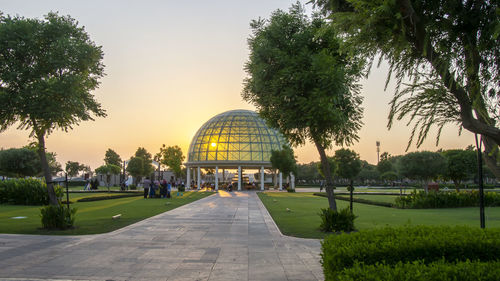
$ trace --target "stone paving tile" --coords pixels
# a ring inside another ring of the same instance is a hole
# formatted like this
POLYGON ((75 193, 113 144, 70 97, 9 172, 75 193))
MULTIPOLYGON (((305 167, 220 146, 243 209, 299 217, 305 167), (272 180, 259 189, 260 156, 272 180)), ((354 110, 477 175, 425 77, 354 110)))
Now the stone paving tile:
POLYGON ((319 240, 294 238, 281 235, 273 220, 254 192, 233 192, 208 197, 107 234, 68 237, 23 235, 0 235, 0 280, 20 280, 24 279, 51 280, 69 279, 74 280, 211 280, 323 280, 322 268, 319 262, 320 244, 319 240))

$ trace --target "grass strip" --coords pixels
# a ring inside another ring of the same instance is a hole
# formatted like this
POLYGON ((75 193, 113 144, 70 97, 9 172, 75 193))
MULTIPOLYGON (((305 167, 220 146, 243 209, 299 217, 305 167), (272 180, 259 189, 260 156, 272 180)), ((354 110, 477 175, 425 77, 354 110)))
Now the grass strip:
POLYGON ((123 198, 132 197, 143 196, 143 194, 141 193, 136 193, 132 194, 128 194, 112 195, 103 196, 85 197, 77 200, 77 202, 89 202, 96 201, 107 200, 123 198))

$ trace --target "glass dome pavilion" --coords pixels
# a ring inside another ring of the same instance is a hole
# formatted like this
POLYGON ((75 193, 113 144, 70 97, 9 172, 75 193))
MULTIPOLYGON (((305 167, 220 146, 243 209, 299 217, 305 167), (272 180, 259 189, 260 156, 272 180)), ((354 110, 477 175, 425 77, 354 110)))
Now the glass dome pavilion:
MULTIPOLYGON (((270 159, 272 150, 280 150, 286 142, 278 131, 268 127, 263 119, 254 111, 240 109, 224 112, 213 117, 201 126, 194 136, 189 147, 187 161, 185 165, 188 169, 188 183, 190 183, 190 168, 198 168, 198 187, 200 176, 199 168, 215 168, 218 174, 218 168, 229 169, 238 169, 238 189, 241 189, 241 168, 254 169, 260 169, 262 175, 265 168, 270 168, 271 164, 270 159)), ((216 189, 218 176, 216 174, 216 189)))

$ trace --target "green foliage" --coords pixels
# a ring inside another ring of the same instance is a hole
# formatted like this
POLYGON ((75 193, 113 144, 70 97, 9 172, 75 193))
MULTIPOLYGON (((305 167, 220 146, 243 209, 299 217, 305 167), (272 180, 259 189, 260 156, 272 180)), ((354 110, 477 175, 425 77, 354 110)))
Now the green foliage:
POLYGON ((289 187, 285 189, 287 190, 287 192, 291 193, 295 193, 296 192, 295 189, 294 189, 290 187, 289 187))
POLYGON ((182 173, 182 162, 183 162, 185 158, 180 147, 176 145, 174 146, 170 146, 166 147, 164 143, 161 149, 160 147, 160 163, 170 168, 178 178, 182 173))
POLYGON ((110 165, 115 165, 121 167, 122 163, 122 160, 120 156, 113 150, 109 148, 108 149, 105 153, 105 157, 104 160, 105 164, 110 165))
POLYGON ((377 170, 382 174, 388 172, 393 171, 393 167, 392 162, 388 159, 383 159, 382 161, 381 159, 377 165, 377 170))
POLYGON ((341 148, 343 149, 336 150, 334 157, 337 169, 336 170, 336 174, 341 178, 353 180, 360 172, 362 163, 360 159, 358 154, 353 150, 347 149, 341 148))
POLYGON ((295 157, 293 149, 287 145, 283 145, 282 150, 272 150, 270 160, 273 168, 278 170, 283 173, 283 176, 288 177, 292 171, 295 175, 297 172, 297 166, 295 157))
POLYGON ((128 186, 130 190, 136 190, 137 188, 137 186, 133 184, 132 184, 128 186))
POLYGON ((401 262, 391 265, 381 263, 373 265, 365 265, 361 262, 357 262, 351 267, 344 270, 336 276, 334 280, 345 281, 370 280, 371 281, 398 281, 402 280, 423 281, 436 281, 449 280, 472 281, 490 281, 497 280, 500 275, 500 261, 482 262, 466 260, 461 262, 451 263, 442 260, 426 264, 424 261, 418 260, 417 261, 405 263, 401 262))
POLYGON ((392 171, 388 171, 386 172, 381 175, 380 174, 380 178, 384 180, 393 181, 397 179, 398 179, 398 174, 396 172, 392 171))
POLYGON ((41 214, 41 219, 42 225, 44 229, 57 229, 62 230, 67 229, 73 227, 75 219, 75 215, 77 211, 77 208, 68 208, 62 205, 50 205, 42 207, 40 210, 41 214))
POLYGON ((68 177, 73 177, 77 176, 80 171, 84 171, 87 170, 87 166, 84 165, 79 163, 80 162, 67 161, 65 168, 68 177))
POLYGON ((478 165, 477 152, 472 150, 460 150, 447 150, 441 153, 445 158, 447 162, 446 169, 444 173, 445 178, 453 181, 457 188, 462 181, 472 178, 476 174, 478 165))
POLYGON ((436 178, 444 173, 446 166, 446 160, 440 153, 436 152, 424 151, 419 152, 412 152, 407 154, 400 158, 400 162, 399 160, 402 175, 411 179, 426 181, 436 178))
POLYGON ((0 174, 5 176, 14 177, 21 177, 34 176, 38 175, 41 171, 41 163, 36 151, 26 148, 13 148, 5 150, 0 150, 0 174))
POLYGON ((317 163, 315 162, 311 162, 307 164, 303 164, 299 163, 297 165, 297 177, 296 175, 297 180, 301 180, 310 181, 320 179, 319 168, 318 170, 317 163))
POLYGON ((273 127, 279 128, 292 145, 300 145, 310 140, 329 148, 333 141, 337 144, 349 144, 358 140, 357 132, 361 126, 362 110, 361 106, 362 98, 359 94, 359 86, 357 82, 362 75, 359 62, 338 51, 340 42, 332 30, 323 30, 326 22, 318 17, 308 18, 299 3, 291 7, 288 13, 281 10, 274 11, 268 20, 259 19, 251 22, 252 34, 248 41, 250 52, 249 59, 244 68, 249 76, 244 82, 245 86, 242 95, 245 100, 254 104, 263 118, 273 127))
MULTIPOLYGON (((45 205, 49 203, 49 200, 47 191, 47 187, 45 183, 39 180, 33 179, 12 179, 8 180, 0 181, 0 203, 5 203, 17 205, 45 205)), ((61 198, 63 194, 63 191, 61 187, 55 187, 56 197, 61 198)))
POLYGON ((185 192, 185 187, 184 186, 180 186, 180 184, 177 188, 179 192, 185 192))
POLYGON ((345 208, 338 211, 333 210, 329 208, 322 209, 320 214, 321 220, 320 229, 324 232, 350 232, 355 230, 354 225, 354 221, 357 216, 352 213, 349 208, 345 208))
MULTIPOLYGON (((329 164, 330 169, 330 173, 333 175, 335 173, 336 167, 336 163, 334 157, 327 157, 327 160, 329 164)), ((317 170, 320 175, 325 179, 327 177, 324 175, 323 164, 320 160, 320 162, 317 162, 317 170)))
POLYGON ((103 165, 97 168, 96 168, 95 172, 98 174, 107 175, 116 175, 120 174, 121 170, 121 168, 122 167, 111 164, 105 164, 107 165, 103 165))
MULTIPOLYGON (((409 195, 396 198, 395 205, 399 208, 409 208, 413 209, 430 208, 445 208, 468 207, 475 207, 479 206, 479 192, 475 190, 473 191, 449 192, 436 192, 432 191, 427 193, 423 191, 412 191, 409 195)), ((491 207, 500 206, 500 194, 495 192, 485 192, 484 194, 485 206, 491 207)))
MULTIPOLYGON (((366 199, 353 197, 353 202, 361 203, 366 204, 378 206, 387 207, 394 207, 394 205, 393 204, 389 202, 377 201, 366 199)), ((350 201, 350 198, 337 195, 334 197, 338 200, 346 201, 350 201)), ((317 192, 312 194, 316 196, 327 197, 326 193, 322 192, 317 192)))
POLYGON ((385 265, 396 266, 417 261, 427 264, 435 262, 444 261, 448 263, 465 262, 469 260, 488 262, 492 261, 497 262, 500 249, 500 229, 483 229, 467 227, 454 227, 406 226, 395 228, 381 228, 349 234, 333 235, 326 237, 322 244, 322 262, 326 280, 337 280, 336 276, 351 268, 356 271, 356 267, 363 263, 363 266, 373 266, 382 265, 382 270, 385 265))
POLYGON ((137 181, 140 181, 140 177, 145 176, 144 169, 144 159, 140 157, 132 157, 129 161, 127 165, 126 171, 133 177, 137 179, 137 181))
POLYGON ((379 57, 390 64, 387 85, 392 75, 396 77, 396 91, 391 104, 388 127, 396 120, 408 119, 408 124, 414 124, 408 147, 415 138, 417 147, 422 144, 432 126, 438 126, 437 142, 443 126, 452 123, 483 136, 489 166, 496 176, 500 177, 500 167, 495 159, 499 156, 500 132, 498 127, 500 116, 498 112, 500 106, 498 86, 500 82, 500 53, 498 49, 498 31, 500 27, 498 15, 498 1, 450 1, 446 0, 426 1, 412 0, 400 1, 344 0, 312 0, 314 4, 320 7, 325 14, 330 15, 332 28, 344 36, 346 51, 360 52, 369 60, 379 57))
POLYGON ((77 202, 87 202, 98 201, 115 199, 132 197, 141 196, 143 196, 143 193, 130 193, 132 194, 127 194, 111 195, 101 196, 85 197, 77 200, 77 202))

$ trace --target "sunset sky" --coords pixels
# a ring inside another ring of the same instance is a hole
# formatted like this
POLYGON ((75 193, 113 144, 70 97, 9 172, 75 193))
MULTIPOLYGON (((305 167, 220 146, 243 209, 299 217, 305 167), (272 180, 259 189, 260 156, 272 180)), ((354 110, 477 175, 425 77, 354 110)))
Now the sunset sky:
MULTIPOLYGON (((153 154, 159 151, 162 144, 180 146, 186 154, 190 141, 200 126, 214 115, 231 109, 255 109, 241 99, 242 84, 245 74, 243 67, 248 55, 247 39, 250 33, 249 21, 259 17, 268 18, 271 12, 279 8, 286 9, 296 1, 282 0, 255 0, 251 1, 233 0, 195 1, 107 1, 46 1, 0 0, 0 10, 5 14, 39 18, 51 11, 57 11, 62 15, 69 15, 77 20, 86 29, 92 40, 103 47, 106 76, 102 79, 99 89, 94 92, 96 98, 107 111, 108 117, 82 123, 67 133, 55 132, 47 140, 48 151, 56 152, 58 161, 62 164, 69 160, 83 163, 95 168, 102 164, 105 151, 111 147, 124 159, 130 158, 139 146, 144 147, 153 154)), ((359 131, 360 142, 351 147, 365 160, 376 165, 377 158, 375 142, 381 141, 381 150, 395 155, 404 153, 411 130, 404 121, 399 122, 389 131, 386 126, 390 100, 394 91, 393 83, 384 93, 384 85, 388 67, 383 63, 380 68, 372 69, 370 77, 362 82, 363 87, 364 127, 359 131)), ((458 137, 458 127, 450 125, 443 132, 439 146, 435 147, 435 134, 431 135, 420 149, 434 151, 439 148, 464 148, 473 142, 473 135, 465 131, 458 137)), ((28 131, 18 131, 15 126, 0 134, 0 147, 7 148, 24 146, 29 143, 28 131)), ((294 149, 300 162, 318 161, 319 155, 312 144, 294 149)), ((413 152, 417 148, 413 146, 409 149, 413 152)), ((313 8, 307 4, 309 12, 313 8)))

